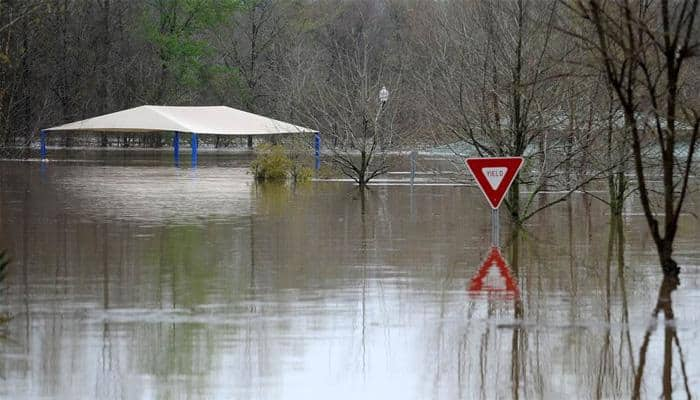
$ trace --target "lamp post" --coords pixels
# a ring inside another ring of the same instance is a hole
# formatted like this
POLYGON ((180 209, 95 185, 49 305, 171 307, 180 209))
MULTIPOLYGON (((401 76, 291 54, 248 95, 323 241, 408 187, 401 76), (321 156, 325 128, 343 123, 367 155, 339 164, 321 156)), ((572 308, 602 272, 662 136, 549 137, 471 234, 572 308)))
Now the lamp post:
POLYGON ((386 86, 382 86, 382 87, 379 92, 379 99, 381 106, 382 109, 388 100, 389 96, 389 92, 386 86))
MULTIPOLYGON (((378 132, 378 122, 380 115, 388 100, 389 96, 389 92, 386 86, 382 86, 378 94, 378 98, 379 100, 380 106, 377 111, 375 119, 374 128, 374 134, 376 139, 378 132)), ((380 137, 379 140, 380 148, 384 149, 384 144, 380 137)))
POLYGON ((380 106, 377 111, 377 113, 375 119, 375 135, 376 133, 376 129, 378 121, 380 114, 388 100, 389 96, 389 92, 385 86, 383 86, 380 90, 378 95, 380 106))

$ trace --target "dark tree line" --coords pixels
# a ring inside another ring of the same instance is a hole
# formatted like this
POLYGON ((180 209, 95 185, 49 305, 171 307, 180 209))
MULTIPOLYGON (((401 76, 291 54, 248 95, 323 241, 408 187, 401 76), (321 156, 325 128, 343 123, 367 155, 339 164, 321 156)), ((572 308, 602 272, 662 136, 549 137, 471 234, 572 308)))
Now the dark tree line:
MULTIPOLYGON (((348 67, 338 55, 339 46, 347 46, 369 23, 382 25, 382 41, 390 39, 400 28, 394 19, 405 10, 405 5, 371 1, 231 0, 152 0, 146 1, 100 0, 0 0, 0 135, 4 149, 29 147, 36 139, 40 128, 144 104, 193 105, 222 104, 295 122, 308 121, 299 107, 315 94, 310 85, 332 83, 341 76, 330 76, 339 67, 348 67)), ((369 64, 370 73, 390 68, 373 58, 369 64)), ((159 146, 164 143, 160 136, 141 141, 143 145, 159 146)), ((398 54, 398 48, 382 48, 386 59, 398 54)), ((59 145, 72 146, 72 135, 64 135, 59 145)), ((118 143, 125 146, 133 143, 134 137, 125 137, 118 143)), ((387 76, 387 82, 396 83, 396 78, 387 76)))

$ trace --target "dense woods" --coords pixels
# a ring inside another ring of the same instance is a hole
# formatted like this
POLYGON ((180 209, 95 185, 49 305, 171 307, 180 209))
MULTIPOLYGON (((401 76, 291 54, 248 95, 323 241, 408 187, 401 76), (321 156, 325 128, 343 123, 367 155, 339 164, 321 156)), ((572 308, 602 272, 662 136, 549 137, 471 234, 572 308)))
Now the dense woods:
MULTIPOLYGON (((38 136, 39 128, 144 104, 191 105, 223 104, 285 120, 309 123, 316 114, 305 106, 321 92, 331 96, 330 88, 357 71, 358 63, 365 62, 364 75, 347 88, 354 97, 357 90, 378 91, 379 76, 392 92, 392 98, 402 92, 397 87, 406 84, 408 76, 401 81, 401 69, 406 57, 405 42, 401 33, 412 10, 404 3, 330 1, 326 2, 235 0, 162 0, 142 1, 88 0, 57 0, 15 1, 1 0, 0 5, 0 83, 0 133, 4 147, 29 146, 38 136), (360 87, 360 80, 372 80, 371 86, 360 87)), ((143 145, 162 146, 161 138, 149 138, 143 145)), ((61 145, 71 146, 71 135, 66 135, 61 145)), ((133 138, 124 138, 118 145, 128 146, 133 138)))
MULTIPOLYGON (((513 185, 507 206, 513 221, 523 222, 543 208, 566 199, 573 190, 584 190, 594 180, 606 181, 610 195, 603 199, 617 215, 625 198, 637 188, 665 270, 674 270, 672 244, 693 166, 700 110, 698 9, 698 1, 510 0, 506 1, 352 0, 158 0, 136 1, 94 0, 0 0, 0 144, 5 155, 26 157, 35 148, 40 128, 145 104, 182 105, 226 105, 318 129, 338 169, 361 185, 388 169, 390 151, 445 148, 455 155, 524 156, 527 167, 513 185), (543 203, 534 200, 539 192, 554 189, 563 193, 543 203), (660 176, 664 188, 650 189, 646 182, 660 176), (624 172, 634 170, 638 179, 631 185, 624 172), (520 184, 529 185, 529 196, 523 196, 520 184), (664 213, 663 228, 655 215, 664 213)), ((101 135, 90 143, 103 146, 167 146, 166 135, 101 135)), ((52 135, 52 145, 75 146, 73 135, 52 135)), ((215 138, 214 146, 246 145, 215 138)))

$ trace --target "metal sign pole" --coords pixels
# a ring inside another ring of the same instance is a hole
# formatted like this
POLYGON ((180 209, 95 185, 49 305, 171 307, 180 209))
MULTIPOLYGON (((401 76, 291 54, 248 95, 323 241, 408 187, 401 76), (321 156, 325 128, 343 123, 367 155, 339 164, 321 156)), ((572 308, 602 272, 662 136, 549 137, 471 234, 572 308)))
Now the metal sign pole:
POLYGON ((469 158, 465 160, 467 166, 482 192, 484 194, 492 208, 491 219, 492 226, 491 237, 491 242, 493 247, 500 248, 500 237, 499 208, 505 196, 518 173, 524 162, 524 157, 483 157, 481 158, 469 158))
POLYGON ((499 213, 499 209, 492 209, 491 216, 492 231, 491 232, 491 242, 493 247, 500 247, 500 232, 499 213))

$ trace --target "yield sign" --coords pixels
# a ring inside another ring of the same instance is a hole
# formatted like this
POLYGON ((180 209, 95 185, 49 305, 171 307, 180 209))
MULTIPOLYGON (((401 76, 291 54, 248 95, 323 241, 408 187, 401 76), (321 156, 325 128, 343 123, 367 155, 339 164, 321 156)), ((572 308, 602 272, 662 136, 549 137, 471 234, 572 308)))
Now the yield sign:
POLYGON ((503 294, 507 297, 512 297, 517 298, 519 294, 518 286, 498 248, 492 247, 487 257, 472 279, 467 291, 471 293, 484 292, 491 294, 503 294))
POLYGON ((493 209, 498 209, 501 203, 523 163, 523 157, 495 157, 493 158, 469 158, 465 161, 468 167, 493 209))

